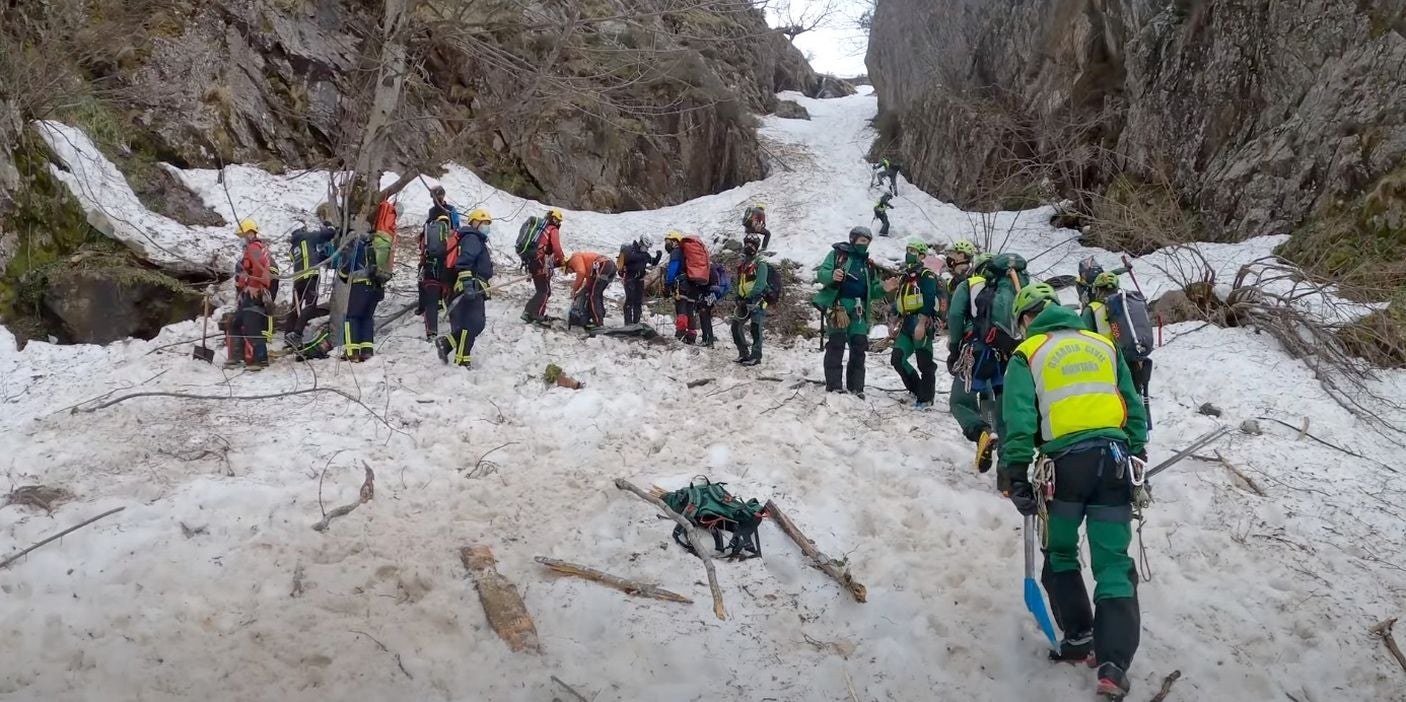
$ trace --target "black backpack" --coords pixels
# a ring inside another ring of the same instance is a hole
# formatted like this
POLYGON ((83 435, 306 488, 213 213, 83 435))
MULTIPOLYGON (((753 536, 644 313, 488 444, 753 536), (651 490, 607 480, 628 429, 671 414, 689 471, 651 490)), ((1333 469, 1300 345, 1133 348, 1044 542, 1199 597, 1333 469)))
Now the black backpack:
POLYGON ((768 265, 768 275, 767 288, 763 295, 763 299, 768 306, 776 306, 784 297, 784 286, 778 270, 768 265))
POLYGON ((520 228, 515 245, 516 250, 521 260, 525 263, 532 261, 536 256, 538 249, 540 237, 544 230, 546 222, 544 218, 539 218, 535 216, 529 216, 520 228))
POLYGON ((423 244, 424 248, 424 256, 428 259, 444 262, 448 252, 452 235, 451 227, 448 221, 436 219, 426 223, 424 230, 423 244))
POLYGON ((1147 303, 1143 295, 1139 291, 1119 290, 1106 297, 1103 301, 1106 307, 1112 340, 1117 344, 1128 362, 1139 362, 1147 359, 1154 348, 1154 333, 1147 303))

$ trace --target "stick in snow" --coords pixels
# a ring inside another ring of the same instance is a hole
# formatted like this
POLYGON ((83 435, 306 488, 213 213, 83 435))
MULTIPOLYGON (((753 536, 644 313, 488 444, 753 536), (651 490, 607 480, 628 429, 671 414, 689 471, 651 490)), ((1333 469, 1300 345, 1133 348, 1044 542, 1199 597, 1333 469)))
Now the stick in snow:
POLYGON ((552 681, 563 688, 576 698, 580 702, 588 702, 586 698, 569 685, 554 675, 549 677, 552 681))
POLYGON ((628 594, 675 602, 692 604, 693 600, 673 592, 658 587, 652 584, 626 579, 584 566, 546 557, 538 556, 535 561, 557 572, 597 582, 622 591, 628 594))
POLYGON ((1150 702, 1164 702, 1171 689, 1172 685, 1181 677, 1181 670, 1175 670, 1164 679, 1158 693, 1151 698, 1150 702))
POLYGON ((6 558, 0 565, 0 569, 7 567, 15 561, 33 551, 47 544, 57 540, 81 528, 125 509, 125 506, 110 510, 62 531, 6 558))
POLYGON ((1265 493, 1262 488, 1225 458, 1218 450, 1214 450, 1213 452, 1217 460, 1225 467, 1237 477, 1252 491, 1258 496, 1265 497, 1265 493))
POLYGON ((726 620, 727 616, 721 591, 708 547, 692 525, 686 519, 670 508, 660 499, 647 493, 625 479, 616 479, 615 484, 617 488, 631 492, 654 506, 684 529, 695 552, 703 562, 714 601, 714 613, 719 620, 726 620))
POLYGON ((497 571, 495 559, 490 548, 486 546, 463 547, 460 552, 461 561, 473 579, 489 624, 514 652, 528 651, 538 653, 541 649, 534 623, 514 585, 497 571))
POLYGON ((1397 644, 1392 633, 1392 629, 1397 619, 1391 618, 1380 623, 1374 626, 1370 629, 1371 633, 1383 639, 1385 645, 1404 671, 1406 671, 1406 657, 1397 644))
POLYGON ((248 396, 203 395, 158 391, 137 392, 118 397, 87 408, 83 408, 76 406, 71 409, 71 413, 92 413, 128 400, 146 397, 170 397, 179 399, 221 401, 253 401, 283 398, 307 394, 323 392, 336 394, 360 406, 393 432, 405 434, 405 432, 390 425, 384 418, 351 394, 337 388, 314 387, 291 391, 248 396))
POLYGON ((374 498, 374 474, 371 468, 363 462, 365 477, 359 492, 358 501, 334 509, 326 514, 323 518, 311 527, 316 531, 321 532, 327 529, 332 520, 349 514, 360 505, 374 498))
POLYGON ((765 507, 766 511, 783 531, 793 540, 814 566, 834 579, 860 603, 866 602, 867 590, 864 585, 856 582, 848 571, 838 566, 816 548, 811 540, 806 537, 789 517, 773 501, 768 500, 765 507))

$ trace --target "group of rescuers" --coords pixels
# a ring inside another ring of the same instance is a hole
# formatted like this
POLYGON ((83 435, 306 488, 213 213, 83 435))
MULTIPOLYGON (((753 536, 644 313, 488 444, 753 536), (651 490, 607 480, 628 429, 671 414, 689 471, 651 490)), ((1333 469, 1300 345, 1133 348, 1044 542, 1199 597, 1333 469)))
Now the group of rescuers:
MULTIPOLYGON (((1135 372, 1107 333, 1096 301, 1119 287, 1117 271, 1081 283, 1091 291, 1083 315, 1062 305, 1050 284, 1028 281, 1019 255, 982 253, 970 242, 958 241, 941 254, 950 277, 945 283, 930 263, 931 250, 922 240, 909 241, 897 273, 870 260, 871 230, 856 226, 845 241, 836 243, 817 269, 813 305, 822 311, 825 390, 863 397, 870 326, 881 305, 897 314, 891 362, 918 409, 931 407, 935 393, 934 343, 945 321, 950 411, 976 449, 975 470, 985 473, 999 453, 998 486, 1023 515, 1048 515, 1043 580, 1064 638, 1055 659, 1097 664, 1100 695, 1119 698, 1128 688, 1126 672, 1139 642, 1136 568, 1129 554, 1134 492, 1145 457, 1149 420, 1143 403, 1149 372, 1135 372), (1092 607, 1079 568, 1079 528, 1086 518, 1096 587, 1092 607), (1006 284, 1015 290, 1008 314, 990 308, 1006 284), (1031 484, 1034 475, 1050 476, 1040 484, 1031 484), (1046 471, 1029 471, 1038 460, 1046 471)), ((562 211, 551 209, 525 247, 519 234, 519 255, 536 288, 521 314, 526 323, 546 323, 553 271, 573 271, 571 320, 589 328, 604 324, 603 293, 618 275, 624 280, 626 325, 641 323, 647 274, 668 255, 663 282, 674 298, 676 339, 713 346, 711 311, 723 292, 716 270, 702 274, 690 259, 697 238, 669 231, 662 252, 652 253, 648 236, 625 245, 615 257, 584 251, 567 255, 561 244, 562 211)), ((442 361, 470 367, 475 340, 483 331, 494 270, 487 244, 493 217, 480 207, 464 215, 446 201, 443 187, 435 187, 421 243, 417 309, 442 361), (447 310, 450 334, 439 335, 438 311, 447 310)), ((309 318, 317 315, 318 271, 329 266, 352 287, 341 334, 347 360, 362 361, 374 354, 373 314, 389 274, 389 231, 394 231, 394 211, 379 213, 376 231, 332 248, 339 237, 328 222, 319 230, 299 230, 292 238, 294 301, 285 337, 301 359, 333 346, 325 337, 303 338, 309 318)), ((245 248, 236 272, 238 303, 227 330, 232 341, 231 361, 256 369, 266 364, 278 275, 255 223, 245 219, 238 228, 245 248)), ((779 277, 764 258, 771 236, 763 203, 745 211, 742 256, 735 273, 736 305, 731 327, 740 365, 757 365, 762 359, 762 329, 768 305, 779 291, 779 277)))

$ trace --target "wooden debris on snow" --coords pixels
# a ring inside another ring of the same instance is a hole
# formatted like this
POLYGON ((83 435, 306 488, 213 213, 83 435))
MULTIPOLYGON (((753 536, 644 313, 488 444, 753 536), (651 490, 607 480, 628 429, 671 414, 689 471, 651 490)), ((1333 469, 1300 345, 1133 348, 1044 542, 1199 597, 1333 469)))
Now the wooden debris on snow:
POLYGON ((681 603, 693 603, 691 599, 648 583, 644 583, 612 575, 581 565, 546 557, 538 556, 534 560, 556 572, 574 576, 593 581, 622 591, 628 594, 681 603))
POLYGON ((483 607, 490 625, 514 652, 526 651, 537 653, 541 650, 535 626, 515 586, 497 571, 495 557, 488 546, 477 545, 462 548, 460 552, 461 560, 473 579, 483 607))
POLYGON ((714 614, 720 621, 727 618, 722 595, 708 546, 699 535, 697 530, 686 519, 670 508, 659 498, 647 493, 625 479, 616 479, 615 484, 617 488, 631 492, 654 506, 684 529, 689 541, 699 558, 703 561, 714 603, 714 614))
POLYGON ((790 537, 810 560, 811 564, 834 579, 860 603, 866 602, 867 592, 865 586, 855 581, 853 575, 820 552, 809 538, 805 536, 791 519, 778 507, 774 501, 768 500, 766 507, 767 512, 781 529, 790 537))

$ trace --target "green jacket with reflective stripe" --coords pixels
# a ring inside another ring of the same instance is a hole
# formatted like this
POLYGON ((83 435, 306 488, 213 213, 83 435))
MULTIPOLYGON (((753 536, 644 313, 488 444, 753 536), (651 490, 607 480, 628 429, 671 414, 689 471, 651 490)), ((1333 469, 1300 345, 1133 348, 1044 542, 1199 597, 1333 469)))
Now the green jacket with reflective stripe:
MULTIPOLYGON (((1035 382, 1027 360, 1020 353, 1013 356, 1005 373, 1002 417, 1006 426, 999 453, 1003 471, 1007 465, 1024 474, 1024 468, 1035 459, 1036 453, 1053 454, 1078 443, 1096 438, 1127 441, 1133 454, 1144 450, 1147 439, 1147 416, 1141 398, 1136 390, 1128 367, 1120 352, 1117 364, 1117 386, 1127 410, 1127 420, 1123 427, 1076 432, 1042 444, 1040 437, 1040 413, 1036 398, 1035 382)), ((1026 338, 1062 329, 1077 330, 1087 329, 1077 312, 1051 303, 1035 318, 1026 332, 1026 338)))

